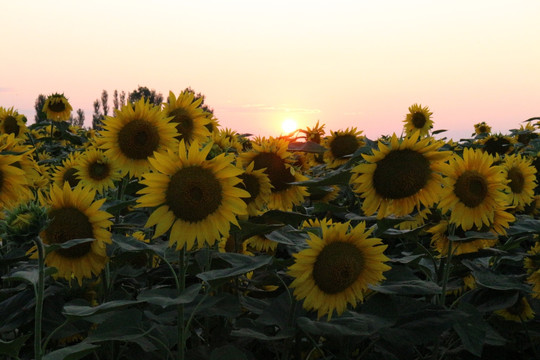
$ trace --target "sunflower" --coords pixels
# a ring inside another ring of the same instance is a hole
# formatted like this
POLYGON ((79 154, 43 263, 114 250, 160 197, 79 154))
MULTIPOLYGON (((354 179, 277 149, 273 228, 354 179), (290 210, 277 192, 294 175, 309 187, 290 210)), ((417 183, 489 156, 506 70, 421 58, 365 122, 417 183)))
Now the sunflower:
POLYGON ((500 134, 493 134, 479 140, 478 143, 482 145, 484 151, 493 156, 499 155, 502 156, 508 154, 512 152, 514 148, 513 145, 517 142, 513 137, 507 136, 500 134))
MULTIPOLYGON (((51 220, 48 226, 41 232, 40 236, 46 245, 61 244, 73 239, 93 238, 91 242, 84 243, 65 249, 57 249, 46 256, 45 262, 47 266, 54 267, 59 271, 54 275, 68 280, 75 279, 82 285, 82 280, 100 274, 108 260, 106 252, 106 244, 111 244, 111 234, 107 229, 113 224, 109 219, 112 215, 100 209, 106 199, 94 201, 95 195, 94 191, 86 189, 79 185, 72 190, 68 183, 64 183, 63 187, 52 185, 48 197, 41 196, 40 200, 43 206, 49 207, 48 214, 51 220)), ((30 252, 36 251, 34 247, 30 252)), ((33 253, 34 258, 38 255, 33 253)))
POLYGON ((316 143, 320 145, 322 137, 325 133, 325 129, 324 131, 325 124, 319 125, 319 121, 317 121, 316 125, 312 128, 308 127, 304 130, 302 129, 298 130, 305 135, 306 142, 307 141, 311 141, 316 143))
POLYGON ((121 110, 115 110, 115 117, 106 117, 103 123, 103 141, 102 148, 106 150, 105 154, 110 160, 118 165, 122 174, 138 177, 141 173, 150 170, 149 158, 156 153, 164 153, 169 146, 175 146, 177 132, 174 123, 170 122, 170 118, 165 118, 160 108, 141 98, 137 103, 124 105, 121 110))
POLYGON ((439 207, 443 214, 451 210, 450 222, 460 226, 466 231, 475 227, 479 229, 484 225, 489 226, 493 223, 495 210, 505 205, 507 196, 504 191, 508 189, 503 169, 499 166, 493 166, 493 157, 487 153, 477 149, 464 148, 463 158, 456 154, 442 169, 444 176, 439 207))
POLYGON ((534 190, 537 186, 536 181, 536 168, 532 165, 531 160, 522 157, 522 155, 514 154, 505 156, 501 165, 503 167, 506 178, 509 180, 508 185, 510 191, 509 194, 509 205, 516 206, 517 210, 522 210, 534 200, 534 190))
POLYGON ((29 185, 25 171, 21 169, 17 164, 20 164, 23 155, 14 155, 2 154, 0 157, 0 209, 7 208, 19 202, 31 198, 31 193, 28 187, 29 185))
POLYGON ((346 163, 354 152, 365 144, 363 135, 361 136, 362 131, 354 127, 349 129, 336 131, 331 131, 331 135, 323 140, 322 145, 328 150, 324 152, 323 159, 329 168, 334 168, 346 163))
MULTIPOLYGON (((481 228, 474 228, 468 230, 490 233, 496 236, 492 237, 494 238, 453 241, 451 250, 454 255, 459 255, 477 252, 481 249, 492 247, 498 243, 498 239, 497 235, 506 235, 506 230, 515 219, 513 215, 507 212, 505 208, 499 208, 495 210, 493 220, 489 225, 481 228)), ((449 226, 448 220, 442 220, 437 224, 426 231, 432 234, 431 244, 438 252, 442 256, 448 256, 449 240, 448 236, 449 226)), ((454 229, 454 235, 460 235, 465 238, 465 230, 459 226, 454 229)))
POLYGON ((57 166, 52 177, 53 182, 61 188, 66 181, 71 187, 75 187, 80 181, 77 175, 77 171, 76 165, 78 164, 81 153, 79 152, 72 152, 63 160, 61 165, 57 166))
POLYGON ((146 187, 137 192, 142 195, 138 200, 138 207, 158 207, 150 216, 145 227, 156 226, 154 238, 160 236, 170 229, 169 242, 171 246, 176 243, 176 248, 180 249, 185 246, 188 250, 192 248, 196 239, 200 247, 207 243, 211 246, 222 237, 229 235, 231 223, 239 227, 236 216, 247 214, 246 203, 240 198, 249 197, 249 193, 235 186, 242 180, 238 177, 243 171, 231 164, 234 159, 232 155, 222 154, 210 160, 205 160, 213 144, 209 143, 201 150, 196 140, 189 147, 181 140, 177 154, 169 150, 166 154, 156 153, 155 158, 151 158, 150 162, 157 172, 144 174, 144 178, 141 182, 146 187))
POLYGON ((292 209, 293 205, 298 205, 303 202, 305 197, 309 195, 305 187, 289 184, 292 182, 304 181, 308 179, 293 167, 294 159, 293 154, 287 151, 288 145, 288 141, 283 139, 263 138, 261 144, 253 143, 253 150, 240 154, 238 158, 242 165, 246 167, 252 162, 254 162, 254 170, 264 169, 270 180, 272 187, 272 191, 267 208, 287 211, 292 209))
POLYGON ((68 121, 70 117, 71 113, 73 109, 66 97, 62 94, 55 93, 49 96, 46 100, 43 106, 42 111, 46 114, 48 119, 56 121, 68 121))
POLYGON ((227 152, 231 150, 231 149, 239 154, 243 149, 242 143, 241 143, 239 134, 235 131, 231 129, 226 128, 224 129, 220 129, 212 132, 212 136, 214 144, 218 145, 223 151, 227 152))
POLYGON ((384 279, 383 273, 391 268, 384 263, 389 260, 383 253, 387 246, 382 244, 381 238, 368 238, 372 230, 366 230, 365 221, 352 228, 349 222, 328 225, 321 223, 322 238, 309 232, 308 248, 294 254, 295 262, 290 268, 288 272, 294 279, 290 286, 294 291, 295 297, 299 300, 304 299, 304 308, 308 310, 317 310, 318 319, 327 314, 329 321, 334 310, 340 316, 349 304, 355 307, 358 301, 362 302, 369 285, 376 284, 384 279))
POLYGON ((431 118, 432 113, 427 106, 423 107, 418 104, 414 104, 408 108, 409 112, 406 116, 404 123, 404 129, 407 135, 408 135, 414 132, 419 131, 421 136, 428 135, 430 130, 433 126, 433 122, 431 118))
POLYGON ((24 115, 20 114, 12 108, 6 109, 0 106, 0 134, 13 134, 17 138, 23 138, 27 131, 27 128, 25 123, 25 119, 24 115))
POLYGON ((166 117, 172 117, 171 122, 175 124, 178 134, 175 139, 182 140, 189 144, 196 139, 199 143, 204 143, 210 135, 210 130, 205 126, 211 122, 204 110, 200 108, 203 97, 196 99, 194 92, 185 90, 176 98, 174 94, 170 91, 167 102, 163 110, 166 117))
POLYGON ((362 208, 366 215, 371 215, 377 212, 377 217, 382 218, 391 214, 402 216, 409 214, 415 209, 419 210, 421 206, 429 207, 438 201, 439 196, 441 179, 440 170, 451 153, 447 151, 438 151, 443 143, 430 137, 420 138, 420 132, 416 132, 400 141, 394 133, 389 145, 379 141, 377 150, 373 150, 373 155, 362 155, 368 163, 361 163, 352 169, 353 176, 350 181, 354 189, 364 200, 362 208))
POLYGON ((510 307, 493 312, 507 320, 517 322, 522 322, 530 320, 534 318, 535 314, 525 296, 520 296, 516 302, 510 307))
POLYGON ((247 191, 250 195, 249 197, 243 199, 247 206, 247 212, 249 216, 255 216, 260 215, 271 197, 271 192, 272 186, 269 177, 264 171, 264 169, 254 170, 254 163, 251 162, 239 177, 242 181, 236 185, 238 187, 247 191))
POLYGON ((263 235, 256 235, 249 238, 244 241, 244 246, 249 250, 259 252, 270 253, 274 253, 277 248, 278 244, 276 241, 271 240, 267 238, 263 235))
POLYGON ((521 125, 520 127, 521 128, 516 131, 514 131, 514 138, 517 143, 522 144, 525 146, 529 145, 530 141, 538 138, 538 135, 534 126, 529 122, 525 126, 521 125))
POLYGON ((78 178, 82 185, 97 191, 100 194, 110 188, 115 188, 115 181, 121 178, 119 170, 115 163, 114 163, 107 158, 101 150, 91 147, 81 154, 74 168, 76 172, 75 175, 78 178))
POLYGON ((533 292, 532 297, 540 299, 540 242, 536 241, 535 243, 527 252, 528 255, 524 258, 524 267, 528 275, 527 282, 531 284, 533 292))
POLYGON ((487 124, 485 122, 481 122, 474 125, 475 133, 477 135, 487 135, 491 133, 491 127, 487 124))

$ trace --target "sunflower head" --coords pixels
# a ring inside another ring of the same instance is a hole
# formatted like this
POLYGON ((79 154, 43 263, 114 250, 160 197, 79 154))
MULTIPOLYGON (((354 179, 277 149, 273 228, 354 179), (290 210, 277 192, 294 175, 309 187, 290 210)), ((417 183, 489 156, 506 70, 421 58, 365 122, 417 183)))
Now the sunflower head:
POLYGON ((478 141, 483 146, 483 150, 487 153, 493 156, 499 155, 502 156, 510 153, 513 151, 516 140, 512 137, 499 134, 494 134, 486 137, 478 141))
POLYGON ((12 108, 6 109, 0 106, 0 134, 13 134, 17 138, 23 138, 23 137, 27 131, 26 124, 25 125, 26 119, 24 115, 20 114, 12 108))
POLYGON ((421 136, 428 135, 430 130, 433 126, 433 121, 431 118, 432 113, 427 106, 423 107, 419 104, 415 104, 409 107, 409 112, 406 116, 404 122, 404 129, 407 134, 410 134, 414 132, 419 131, 421 136))
POLYGON ((322 144, 328 149, 324 153, 323 158, 329 168, 334 168, 347 162, 352 154, 359 148, 365 144, 363 135, 361 136, 362 131, 360 131, 355 128, 347 128, 347 130, 331 131, 331 136, 324 139, 322 144))
POLYGON ((304 307, 308 310, 317 310, 319 318, 327 314, 329 320, 335 310, 339 316, 345 310, 348 304, 355 306, 359 302, 363 301, 363 293, 367 291, 369 285, 375 284, 384 279, 383 273, 391 268, 384 263, 389 260, 383 253, 386 248, 378 238, 369 238, 371 231, 367 231, 363 222, 354 227, 347 223, 337 223, 331 224, 321 221, 321 229, 322 237, 309 232, 308 248, 294 255, 296 261, 289 269, 289 273, 294 279, 290 286, 294 289, 294 294, 297 299, 304 299, 304 307))
POLYGON ((0 233, 2 238, 20 243, 32 240, 36 236, 41 232, 48 222, 47 210, 34 201, 21 203, 17 206, 6 211, 5 218, 0 223, 0 233))
POLYGON ((525 296, 521 295, 513 305, 507 308, 495 311, 496 314, 502 317, 507 320, 516 322, 520 323, 526 321, 532 320, 534 318, 535 314, 525 296))
POLYGON ((321 140, 325 133, 324 126, 325 128, 325 124, 319 125, 319 121, 318 120, 316 124, 313 128, 307 127, 305 130, 301 129, 299 131, 304 134, 307 141, 311 141, 320 144, 321 140))
POLYGON ((204 97, 196 97, 193 91, 185 90, 177 97, 170 91, 168 100, 163 110, 166 116, 171 118, 171 122, 175 124, 178 135, 176 137, 177 140, 183 140, 188 144, 195 140, 203 143, 210 134, 210 132, 206 126, 210 123, 207 113, 200 107, 204 97))
POLYGON ((54 93, 47 98, 44 104, 42 111, 46 114, 48 119, 56 121, 68 121, 70 116, 73 109, 68 100, 63 94, 54 93))
POLYGON ((487 135, 491 133, 491 127, 487 124, 485 122, 481 122, 474 125, 475 133, 477 135, 487 135))

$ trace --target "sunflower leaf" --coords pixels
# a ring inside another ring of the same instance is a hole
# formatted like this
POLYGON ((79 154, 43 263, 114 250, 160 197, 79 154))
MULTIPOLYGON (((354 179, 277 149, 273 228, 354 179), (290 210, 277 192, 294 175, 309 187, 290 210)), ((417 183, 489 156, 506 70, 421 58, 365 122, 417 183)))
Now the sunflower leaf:
POLYGON ((244 274, 269 264, 273 261, 273 257, 267 255, 255 256, 249 256, 241 254, 229 253, 215 253, 214 256, 220 258, 231 265, 231 268, 212 270, 198 274, 197 277, 206 282, 232 277, 244 274))
POLYGON ((94 307, 90 306, 76 305, 65 305, 62 312, 66 317, 82 318, 115 310, 141 303, 146 302, 143 300, 116 300, 114 301, 110 301, 94 307))
MULTIPOLYGON (((7 276, 1 278, 7 281, 24 281, 29 283, 35 286, 38 282, 39 275, 39 271, 37 267, 33 266, 25 266, 18 268, 7 276)), ((46 277, 51 275, 57 272, 57 269, 53 267, 46 267, 44 271, 44 276, 46 277)))
POLYGON ((28 334, 26 335, 20 336, 15 339, 11 341, 4 341, 0 339, 0 355, 5 355, 9 356, 13 358, 17 358, 20 350, 24 345, 26 341, 32 334, 28 334))
POLYGON ((324 153, 327 149, 319 144, 312 141, 307 141, 305 142, 293 142, 289 143, 288 147, 288 151, 300 151, 312 153, 324 153))
POLYGON ((520 290, 530 294, 531 292, 530 286, 525 285, 520 277, 501 274, 496 273, 489 269, 479 265, 469 260, 463 260, 462 264, 470 269, 478 285, 495 290, 520 290))
POLYGON ((65 347, 58 350, 53 351, 47 354, 43 358, 43 360, 76 360, 80 359, 94 351, 97 348, 99 348, 99 345, 84 342, 71 346, 65 347))
POLYGON ((173 289, 165 288, 151 289, 141 292, 137 298, 137 300, 144 301, 148 303, 160 306, 164 309, 169 306, 183 304, 191 303, 195 299, 199 292, 202 287, 202 284, 195 284, 185 289, 179 296, 177 290, 173 289))
POLYGON ((92 238, 81 238, 79 239, 72 239, 63 243, 51 244, 44 244, 46 254, 48 254, 56 250, 61 249, 68 249, 70 248, 81 244, 93 242, 96 239, 92 238))

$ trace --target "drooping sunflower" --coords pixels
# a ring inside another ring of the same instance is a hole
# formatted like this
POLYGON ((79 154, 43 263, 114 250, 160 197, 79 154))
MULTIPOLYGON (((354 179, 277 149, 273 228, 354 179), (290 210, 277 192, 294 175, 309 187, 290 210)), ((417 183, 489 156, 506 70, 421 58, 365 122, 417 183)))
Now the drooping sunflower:
POLYGON ((271 197, 271 192, 272 186, 269 177, 264 171, 264 169, 254 170, 254 164, 252 161, 239 177, 243 181, 235 185, 247 191, 250 195, 249 197, 243 199, 247 206, 247 212, 249 216, 255 216, 260 215, 271 197))
POLYGON ((305 137, 306 141, 311 141, 320 144, 322 139, 322 136, 324 136, 325 132, 324 128, 326 124, 319 125, 319 121, 317 121, 316 125, 312 128, 308 127, 304 130, 302 129, 298 130, 305 135, 305 137))
POLYGON ((525 125, 524 127, 522 124, 518 130, 513 132, 514 136, 514 138, 518 144, 523 144, 521 145, 525 146, 529 145, 530 141, 534 139, 537 139, 539 135, 536 132, 536 128, 530 122, 525 125))
POLYGON ((409 112, 406 116, 404 121, 404 129, 407 135, 412 133, 418 131, 420 132, 420 136, 424 136, 429 135, 429 131, 433 126, 433 121, 431 118, 432 113, 427 106, 422 107, 422 106, 418 104, 414 104, 408 108, 409 112))
POLYGON ((288 273, 295 279, 289 286, 294 289, 294 296, 299 300, 304 299, 303 307, 308 310, 316 310, 318 318, 327 315, 329 320, 334 311, 340 316, 349 304, 355 307, 358 302, 362 302, 369 285, 376 284, 385 279, 383 273, 391 268, 384 263, 389 260, 383 253, 387 246, 382 244, 381 238, 369 238, 372 230, 366 230, 365 222, 361 222, 351 229, 350 223, 336 223, 329 225, 321 223, 322 238, 309 232, 308 248, 294 254, 295 263, 289 267, 288 273))
POLYGON ((164 107, 163 111, 166 117, 172 117, 171 122, 175 124, 178 134, 176 137, 177 140, 183 140, 188 144, 195 140, 200 143, 204 143, 210 135, 210 130, 205 126, 211 122, 206 113, 200 106, 203 100, 203 96, 195 99, 195 92, 185 90, 179 94, 177 99, 173 92, 169 92, 169 96, 167 102, 164 107))
POLYGON ((268 208, 287 211, 292 209, 293 205, 298 205, 303 202, 305 197, 309 195, 305 187, 290 184, 289 183, 308 180, 307 178, 294 168, 293 164, 295 160, 293 154, 287 151, 288 147, 288 140, 271 138, 267 139, 263 138, 261 144, 253 143, 253 149, 242 153, 238 157, 243 166, 247 167, 252 162, 254 162, 254 170, 264 169, 270 180, 272 187, 272 191, 270 199, 268 203, 268 208))
POLYGON ((474 125, 475 133, 477 135, 487 135, 491 133, 491 127, 485 122, 481 122, 474 125))
POLYGON ((149 158, 156 153, 165 153, 168 147, 174 147, 177 142, 175 138, 177 134, 175 123, 170 122, 170 118, 166 118, 160 108, 141 98, 137 103, 124 105, 121 110, 115 110, 115 117, 106 117, 103 123, 103 141, 102 148, 106 150, 105 154, 110 160, 118 165, 122 174, 137 177, 144 172, 150 169, 149 158))
POLYGON ((496 310, 495 313, 500 316, 507 320, 516 322, 520 323, 526 321, 532 320, 534 318, 535 314, 525 296, 521 295, 516 302, 516 303, 509 307, 504 309, 496 310))
POLYGON ((81 154, 74 168, 76 171, 75 175, 83 186, 95 190, 100 194, 110 188, 115 188, 115 181, 121 178, 119 170, 115 163, 108 159, 101 150, 91 147, 81 154))
POLYGON ((365 144, 363 135, 361 136, 362 131, 355 127, 345 130, 331 131, 331 135, 323 139, 322 145, 328 150, 324 152, 323 157, 324 161, 329 168, 335 168, 345 163, 350 159, 349 155, 351 155, 359 148, 365 144))
POLYGON ((73 109, 68 100, 63 94, 54 93, 47 98, 44 104, 42 111, 46 114, 48 119, 56 121, 68 121, 70 117, 71 113, 73 109))
POLYGON ((460 226, 466 231, 475 227, 480 230, 484 225, 489 227, 494 221, 495 210, 506 205, 507 196, 505 192, 508 188, 502 167, 493 165, 493 157, 487 153, 478 149, 464 148, 463 157, 455 154, 448 164, 444 164, 442 171, 444 175, 439 207, 443 213, 450 211, 450 222, 460 226))
POLYGON ((166 154, 156 153, 155 158, 151 158, 150 162, 157 172, 144 174, 144 179, 140 182, 147 187, 139 190, 138 207, 158 207, 150 216, 145 226, 150 227, 156 225, 154 237, 158 237, 170 229, 169 245, 176 244, 176 248, 180 249, 184 247, 188 250, 192 248, 196 240, 200 248, 207 242, 211 247, 217 240, 229 235, 231 223, 239 227, 236 216, 247 214, 247 206, 241 198, 250 197, 249 193, 235 186, 242 180, 238 177, 243 171, 231 164, 234 159, 232 155, 221 154, 210 160, 205 160, 212 147, 212 143, 208 143, 201 150, 196 140, 188 147, 182 140, 179 145, 178 154, 170 150, 166 154))
MULTIPOLYGON (((61 244, 73 239, 93 238, 91 242, 84 243, 65 249, 58 249, 48 254, 45 259, 46 266, 57 268, 58 272, 54 275, 69 280, 76 279, 80 285, 84 279, 100 274, 108 260, 106 252, 106 245, 111 243, 111 234, 108 229, 112 223, 109 219, 112 215, 99 209, 107 199, 95 200, 95 192, 78 185, 72 190, 68 183, 64 183, 63 187, 52 185, 48 196, 40 196, 41 204, 49 208, 48 213, 51 223, 41 232, 40 236, 45 244, 61 244)), ((34 247, 30 252, 36 251, 34 247)))
POLYGON ((6 109, 0 106, 0 134, 13 134, 17 138, 24 138, 27 128, 25 123, 25 119, 24 115, 20 114, 12 108, 6 109))
POLYGON ((371 215, 377 212, 377 217, 382 218, 391 214, 402 216, 410 214, 415 208, 419 210, 421 206, 429 207, 439 200, 441 177, 439 173, 446 160, 451 154, 451 152, 439 150, 443 143, 430 137, 420 138, 420 132, 415 132, 400 141, 394 133, 389 144, 379 141, 377 150, 373 150, 373 155, 362 155, 367 163, 362 163, 356 166, 352 170, 353 175, 350 181, 354 189, 364 200, 362 208, 366 215, 371 215))
POLYGON ((509 193, 509 205, 515 206, 517 210, 522 210, 534 200, 534 190, 537 186, 536 181, 536 169, 532 164, 530 159, 524 158, 520 154, 506 155, 501 163, 508 181, 509 193))

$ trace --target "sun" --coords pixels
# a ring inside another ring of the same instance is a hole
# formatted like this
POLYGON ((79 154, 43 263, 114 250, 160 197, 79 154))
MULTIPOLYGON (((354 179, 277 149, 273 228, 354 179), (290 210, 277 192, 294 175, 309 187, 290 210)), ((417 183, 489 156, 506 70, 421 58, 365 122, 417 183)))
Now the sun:
POLYGON ((298 128, 296 120, 295 120, 291 118, 287 118, 283 120, 282 125, 282 130, 287 134, 291 133, 296 130, 298 128))

